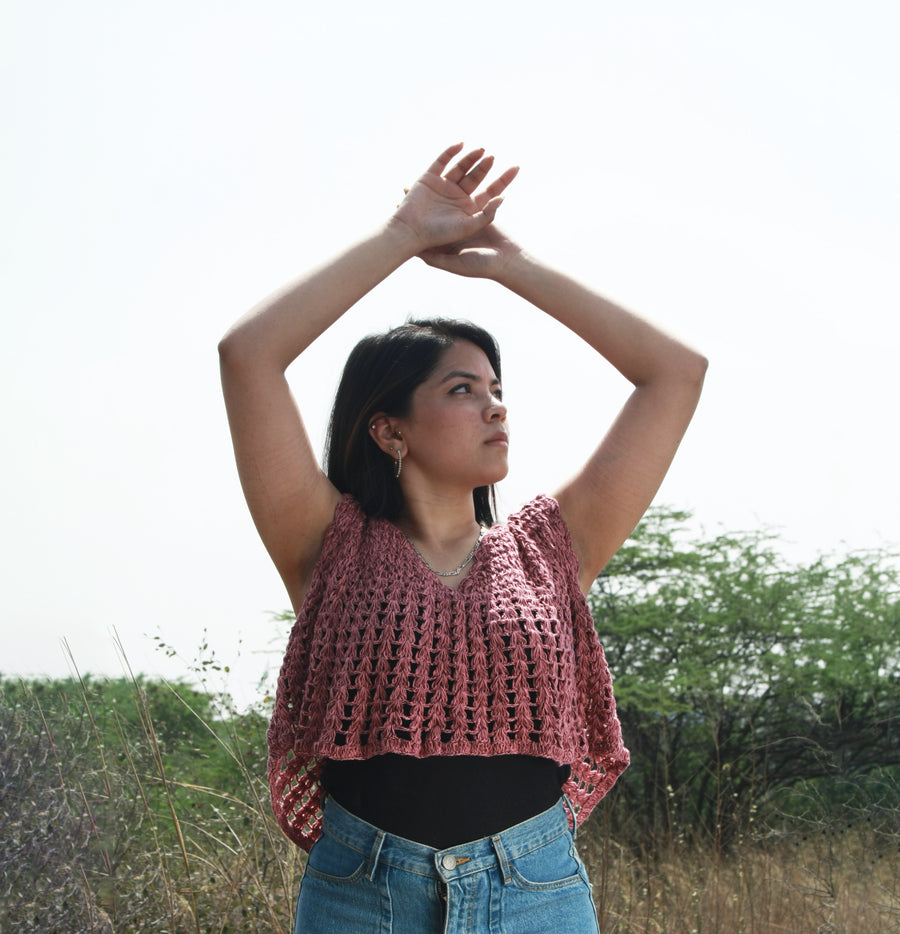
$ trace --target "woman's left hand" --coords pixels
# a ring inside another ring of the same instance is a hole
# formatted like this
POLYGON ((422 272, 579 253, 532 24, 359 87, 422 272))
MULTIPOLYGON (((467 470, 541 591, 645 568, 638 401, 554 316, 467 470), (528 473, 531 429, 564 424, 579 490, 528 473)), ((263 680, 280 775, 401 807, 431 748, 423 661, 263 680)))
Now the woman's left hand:
POLYGON ((469 238, 426 250, 419 254, 420 258, 433 267, 462 276, 498 279, 515 258, 521 255, 521 248, 500 231, 495 225, 489 224, 469 238))

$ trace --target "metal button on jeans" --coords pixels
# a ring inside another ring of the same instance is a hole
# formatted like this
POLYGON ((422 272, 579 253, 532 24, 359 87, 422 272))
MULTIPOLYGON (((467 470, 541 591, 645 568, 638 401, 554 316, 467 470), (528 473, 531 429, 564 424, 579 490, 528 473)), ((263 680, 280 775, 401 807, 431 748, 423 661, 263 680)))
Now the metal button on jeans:
POLYGON ((445 854, 441 860, 441 864, 444 869, 448 871, 451 871, 455 869, 457 865, 456 857, 450 854, 445 854))

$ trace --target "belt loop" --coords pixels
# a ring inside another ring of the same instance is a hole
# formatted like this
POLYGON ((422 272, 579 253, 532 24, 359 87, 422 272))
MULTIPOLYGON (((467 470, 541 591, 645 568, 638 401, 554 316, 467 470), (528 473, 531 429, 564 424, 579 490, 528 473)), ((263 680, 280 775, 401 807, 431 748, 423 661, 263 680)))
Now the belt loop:
POLYGON ((509 884, 512 880, 509 865, 500 834, 491 838, 494 849, 498 860, 503 879, 504 885, 509 884))
POLYGON ((385 835, 383 831, 378 831, 369 859, 369 868, 366 874, 366 878, 371 881, 374 877, 385 835))
POLYGON ((567 796, 563 795, 562 800, 567 811, 567 821, 569 822, 573 841, 575 840, 577 833, 578 826, 575 808, 570 800, 567 796))

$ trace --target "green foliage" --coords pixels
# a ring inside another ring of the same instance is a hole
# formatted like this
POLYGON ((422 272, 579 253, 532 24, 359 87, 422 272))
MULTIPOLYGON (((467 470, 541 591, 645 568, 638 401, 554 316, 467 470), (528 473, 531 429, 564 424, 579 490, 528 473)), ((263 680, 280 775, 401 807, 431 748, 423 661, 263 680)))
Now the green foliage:
POLYGON ((613 672, 620 716, 634 762, 613 798, 616 815, 641 838, 695 832, 722 844, 776 791, 805 780, 837 780, 900 764, 900 655, 896 636, 900 622, 900 577, 890 555, 878 552, 791 566, 776 549, 772 537, 758 532, 692 539, 683 531, 688 515, 670 510, 652 510, 595 583, 588 599, 613 672))
MULTIPOLYGON (((890 554, 875 552, 798 565, 787 563, 771 536, 750 532, 699 539, 685 532, 688 514, 652 511, 597 581, 588 599, 616 679, 616 696, 633 764, 580 838, 606 932, 797 931, 888 932, 900 916, 900 651, 900 574, 890 554)), ((238 712, 226 695, 146 679, 72 679, 26 683, 0 679, 0 929, 6 934, 197 932, 280 934, 288 929, 304 858, 273 823, 265 778, 265 710, 238 712)), ((205 645, 187 669, 199 683, 222 668, 205 645)))
POLYGON ((222 715, 219 700, 187 685, 138 680, 65 680, 48 682, 0 682, 0 928, 4 933, 70 931, 238 931, 276 924, 289 915, 300 864, 295 850, 282 836, 272 819, 265 779, 265 716, 258 711, 222 715))
MULTIPOLYGON (((3 703, 0 707, 0 929, 5 931, 24 930, 52 930, 65 924, 74 904, 82 904, 82 881, 72 869, 81 854, 91 846, 93 836, 90 821, 74 794, 78 790, 64 788, 59 779, 60 764, 53 746, 42 729, 38 711, 23 712, 20 706, 3 703), (55 897, 46 904, 39 903, 35 896, 41 889, 53 891, 55 897), (16 919, 10 919, 10 907, 16 901, 16 919), (13 920, 20 920, 25 927, 15 928, 13 920)), ((71 749, 70 756, 74 758, 79 754, 71 749)))

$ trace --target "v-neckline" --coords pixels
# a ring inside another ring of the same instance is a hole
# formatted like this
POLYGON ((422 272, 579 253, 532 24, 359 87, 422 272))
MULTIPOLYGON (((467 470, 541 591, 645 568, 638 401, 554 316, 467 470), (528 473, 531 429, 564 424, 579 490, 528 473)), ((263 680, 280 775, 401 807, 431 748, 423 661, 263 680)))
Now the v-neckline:
POLYGON ((455 593, 459 593, 469 580, 473 578, 479 568, 481 552, 485 549, 489 534, 494 527, 485 527, 481 535, 480 540, 465 574, 455 587, 447 584, 443 578, 428 567, 404 532, 393 522, 386 520, 396 535, 401 538, 411 563, 419 567, 426 578, 432 580, 445 590, 455 593))

